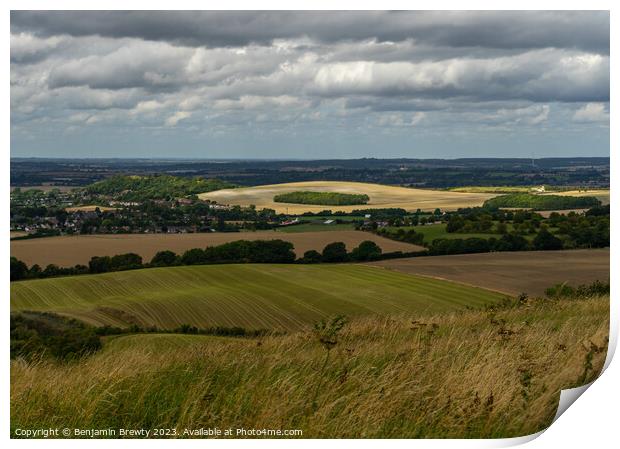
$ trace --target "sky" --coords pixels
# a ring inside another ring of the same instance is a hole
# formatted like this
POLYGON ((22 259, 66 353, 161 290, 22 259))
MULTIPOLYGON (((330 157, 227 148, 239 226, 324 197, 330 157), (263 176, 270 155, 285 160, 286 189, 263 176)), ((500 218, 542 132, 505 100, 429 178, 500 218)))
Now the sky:
POLYGON ((82 11, 12 11, 11 16, 11 157, 100 157, 309 159, 375 157, 379 158, 538 157, 609 156, 609 113, 610 73, 608 12, 474 12, 426 11, 396 12, 372 11, 324 12, 82 11))

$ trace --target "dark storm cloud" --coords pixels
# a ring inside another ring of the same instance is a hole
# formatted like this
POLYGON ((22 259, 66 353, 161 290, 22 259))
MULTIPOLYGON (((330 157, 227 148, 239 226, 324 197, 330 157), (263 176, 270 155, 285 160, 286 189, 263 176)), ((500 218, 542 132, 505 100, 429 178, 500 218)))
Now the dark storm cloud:
POLYGON ((105 146, 109 138, 163 151, 167 135, 175 147, 202 147, 202 142, 223 143, 238 156, 282 157, 275 148, 290 148, 321 136, 325 152, 352 156, 374 154, 361 149, 371 137, 377 142, 386 135, 399 151, 408 151, 410 140, 419 135, 457 143, 469 136, 472 149, 490 132, 531 133, 543 144, 574 143, 562 133, 575 130, 599 148, 609 130, 609 14, 605 12, 324 12, 16 11, 11 13, 11 136, 16 147, 26 152, 31 144, 43 149, 55 142, 73 142, 74 148, 105 146), (255 142, 262 140, 268 152, 252 154, 255 142))
POLYGON ((454 47, 519 48, 572 48, 608 54, 609 50, 609 14, 605 12, 430 12, 423 11, 403 12, 369 12, 357 11, 335 12, 270 12, 132 11, 15 11, 11 13, 11 27, 14 32, 27 31, 43 36, 62 34, 77 36, 97 35, 116 38, 127 37, 170 42, 196 46, 243 46, 252 43, 268 44, 275 39, 287 39, 305 36, 324 42, 348 40, 376 39, 380 41, 399 41, 410 39, 431 44, 454 47))

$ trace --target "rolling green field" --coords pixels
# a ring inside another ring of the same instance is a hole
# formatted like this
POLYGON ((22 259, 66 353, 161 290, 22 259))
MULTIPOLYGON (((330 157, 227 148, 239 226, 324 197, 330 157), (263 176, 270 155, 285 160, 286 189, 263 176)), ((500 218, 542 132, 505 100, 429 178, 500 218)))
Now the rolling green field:
POLYGON ((502 299, 503 295, 483 289, 465 286, 460 284, 404 274, 373 267, 356 265, 260 265, 245 264, 172 267, 14 282, 11 286, 11 311, 51 311, 73 317, 92 324, 126 326, 133 324, 169 329, 188 324, 203 328, 213 326, 239 326, 248 329, 295 330, 304 328, 322 318, 339 314, 351 316, 437 313, 472 307, 480 307, 502 299))

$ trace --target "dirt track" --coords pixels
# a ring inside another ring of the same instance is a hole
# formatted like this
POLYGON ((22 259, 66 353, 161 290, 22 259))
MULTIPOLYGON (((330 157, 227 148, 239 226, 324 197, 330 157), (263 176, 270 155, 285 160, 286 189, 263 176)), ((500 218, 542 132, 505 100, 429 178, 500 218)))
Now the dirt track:
POLYGON ((565 282, 573 286, 598 280, 607 281, 610 276, 609 249, 545 251, 527 252, 508 252, 411 258, 388 260, 371 264, 406 273, 424 275, 456 281, 504 292, 514 295, 525 292, 531 295, 542 295, 545 289, 555 284, 565 282))

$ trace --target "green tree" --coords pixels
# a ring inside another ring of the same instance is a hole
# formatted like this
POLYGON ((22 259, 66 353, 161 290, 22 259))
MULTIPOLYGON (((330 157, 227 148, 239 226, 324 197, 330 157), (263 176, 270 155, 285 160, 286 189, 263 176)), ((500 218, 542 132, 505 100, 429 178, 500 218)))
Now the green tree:
POLYGON ((14 281, 22 279, 26 277, 28 273, 28 269, 27 265, 23 262, 14 257, 10 257, 10 281, 14 281))
POLYGON ((363 261, 376 260, 381 256, 382 252, 381 248, 373 241, 368 240, 361 242, 359 246, 352 250, 351 254, 351 258, 356 261, 363 261))
POLYGON ((320 253, 318 251, 314 250, 309 250, 304 253, 303 258, 300 259, 300 262, 305 263, 319 263, 322 261, 322 257, 320 253))
POLYGON ((89 272, 94 274, 99 273, 103 273, 111 271, 111 264, 109 256, 105 256, 99 257, 100 256, 95 256, 90 259, 89 264, 89 272))
POLYGON ((343 262, 347 260, 348 256, 346 246, 343 242, 334 242, 325 246, 322 253, 322 258, 324 262, 343 262))
POLYGON ((561 240, 553 235, 546 229, 541 229, 533 241, 533 245, 534 249, 539 250, 557 250, 562 249, 563 245, 561 240))
POLYGON ((150 264, 154 266, 168 266, 175 265, 179 258, 175 252, 168 250, 160 251, 155 254, 155 256, 151 260, 150 264))

